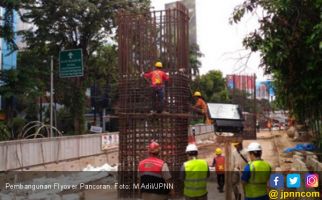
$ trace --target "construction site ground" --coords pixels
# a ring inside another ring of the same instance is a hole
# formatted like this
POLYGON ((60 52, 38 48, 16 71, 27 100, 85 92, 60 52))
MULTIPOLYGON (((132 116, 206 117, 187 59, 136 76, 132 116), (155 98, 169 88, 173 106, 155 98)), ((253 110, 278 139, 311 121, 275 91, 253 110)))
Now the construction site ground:
MULTIPOLYGON (((260 143, 263 148, 263 159, 269 162, 272 166, 272 170, 281 170, 286 171, 291 170, 292 162, 291 155, 287 155, 283 153, 283 150, 288 147, 293 147, 296 143, 291 140, 287 135, 285 131, 270 131, 264 130, 257 133, 257 138, 256 142, 260 143)), ((212 133, 206 135, 208 136, 203 135, 196 138, 199 148, 199 157, 207 160, 207 161, 211 166, 214 155, 215 148, 219 147, 225 150, 224 145, 225 143, 220 140, 218 143, 217 137, 212 133)), ((217 184, 216 177, 215 173, 211 173, 208 184, 208 199, 225 200, 225 193, 219 193, 217 189, 217 184)), ((97 191, 85 191, 83 195, 84 195, 85 199, 106 199, 107 196, 110 199, 117 199, 117 191, 102 191, 101 193, 97 191)), ((256 140, 244 140, 243 145, 245 147, 247 147, 249 143, 256 140)))

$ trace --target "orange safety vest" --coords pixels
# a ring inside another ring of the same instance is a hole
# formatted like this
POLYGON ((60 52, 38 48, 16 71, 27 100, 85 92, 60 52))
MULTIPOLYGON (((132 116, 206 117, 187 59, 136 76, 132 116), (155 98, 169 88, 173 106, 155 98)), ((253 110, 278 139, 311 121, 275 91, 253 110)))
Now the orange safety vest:
POLYGON ((162 167, 164 163, 164 161, 155 157, 150 157, 148 158, 143 160, 139 163, 139 167, 138 167, 140 175, 147 173, 150 175, 155 175, 153 176, 161 177, 162 171, 162 167))
POLYGON ((213 124, 212 120, 210 118, 208 112, 208 107, 206 103, 202 98, 198 98, 198 100, 196 102, 195 107, 201 109, 201 111, 205 118, 205 122, 204 123, 208 125, 209 125, 213 124))
POLYGON ((223 156, 217 156, 216 158, 215 156, 215 161, 216 161, 215 165, 216 173, 219 174, 223 174, 225 170, 225 157, 223 156))
POLYGON ((149 78, 151 81, 152 87, 161 86, 165 83, 163 82, 169 79, 168 75, 164 72, 160 70, 154 70, 152 71, 144 74, 145 79, 146 78, 149 78))
POLYGON ((205 114, 208 112, 208 108, 206 103, 202 98, 198 98, 198 100, 196 102, 195 107, 196 107, 202 110, 202 113, 205 114))
MULTIPOLYGON (((141 184, 148 185, 157 185, 164 184, 166 183, 162 176, 162 168, 165 162, 162 160, 155 157, 149 157, 149 158, 142 160, 139 164, 138 168, 141 184)), ((167 188, 157 188, 151 187, 153 188, 141 188, 141 192, 146 193, 167 194, 171 191, 167 188)))

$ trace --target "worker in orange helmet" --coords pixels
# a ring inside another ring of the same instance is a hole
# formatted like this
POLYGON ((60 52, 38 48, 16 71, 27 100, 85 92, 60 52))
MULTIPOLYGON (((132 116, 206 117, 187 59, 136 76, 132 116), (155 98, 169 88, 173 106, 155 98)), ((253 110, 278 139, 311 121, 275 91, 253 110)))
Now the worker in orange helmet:
POLYGON ((171 175, 169 171, 168 165, 164 161, 159 158, 160 150, 160 146, 156 141, 152 141, 148 146, 149 157, 139 162, 138 171, 140 185, 142 198, 145 200, 155 199, 158 200, 163 200, 168 199, 169 195, 173 196, 175 191, 167 189, 167 187, 155 189, 153 188, 143 187, 149 185, 157 185, 161 184, 166 185, 166 183, 170 183, 171 175))
POLYGON ((156 62, 155 64, 155 68, 153 71, 144 73, 144 78, 149 79, 151 83, 152 95, 152 108, 151 112, 155 112, 156 111, 159 113, 163 112, 164 106, 165 86, 165 82, 169 80, 169 77, 162 69, 163 66, 161 62, 156 62), (157 108, 157 101, 159 102, 159 106, 157 108))
POLYGON ((220 148, 216 148, 215 152, 216 156, 213 160, 212 168, 213 167, 215 167, 217 177, 218 189, 221 194, 223 191, 224 186, 225 182, 225 158, 226 157, 222 156, 222 149, 220 148))
POLYGON ((204 123, 208 125, 212 124, 213 123, 209 116, 208 108, 207 104, 199 91, 195 91, 193 95, 194 99, 195 97, 196 102, 194 106, 192 106, 192 109, 196 112, 203 115, 204 117, 204 123))

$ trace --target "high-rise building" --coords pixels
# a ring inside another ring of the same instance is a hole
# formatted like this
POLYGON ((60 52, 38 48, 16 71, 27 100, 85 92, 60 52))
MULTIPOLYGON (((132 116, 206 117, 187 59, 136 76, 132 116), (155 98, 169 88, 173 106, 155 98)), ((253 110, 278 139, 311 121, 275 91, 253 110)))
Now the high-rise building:
MULTIPOLYGON (((189 11, 189 44, 197 44, 197 34, 196 17, 196 5, 195 0, 183 0, 179 1, 181 2, 186 6, 189 11)), ((175 7, 176 3, 177 2, 173 2, 171 3, 165 4, 165 9, 170 9, 175 7)))
MULTIPOLYGON (((7 42, 2 38, 0 38, 0 53, 1 57, 0 62, 0 70, 16 68, 17 64, 17 51, 12 52, 12 50, 9 46, 7 42)), ((18 13, 17 12, 13 12, 12 21, 13 24, 12 24, 14 32, 17 30, 18 13)), ((0 13, 1 19, 3 19, 5 11, 5 9, 0 7, 0 13)), ((3 25, 3 21, 1 21, 1 25, 3 25)))

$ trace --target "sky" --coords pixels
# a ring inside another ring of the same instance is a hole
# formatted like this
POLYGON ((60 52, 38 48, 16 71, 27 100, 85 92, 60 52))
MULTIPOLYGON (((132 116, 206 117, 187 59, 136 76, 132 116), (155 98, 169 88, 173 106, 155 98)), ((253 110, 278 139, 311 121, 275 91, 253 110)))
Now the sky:
MULTIPOLYGON (((246 65, 246 59, 240 59, 242 58, 246 58, 250 51, 245 49, 242 45, 242 40, 246 35, 254 30, 259 26, 257 21, 258 19, 257 15, 253 15, 249 14, 245 16, 239 24, 229 24, 229 20, 235 7, 243 2, 243 0, 229 0, 225 1, 209 0, 196 0, 197 36, 197 40, 201 51, 205 56, 201 58, 202 66, 199 73, 204 74, 213 69, 220 70, 223 72, 224 76, 228 74, 241 74, 250 75, 256 73, 258 82, 269 78, 263 75, 263 70, 259 68, 260 58, 258 53, 252 53, 246 65)), ((174 0, 151 0, 153 9, 160 10, 164 9, 164 3, 174 2, 174 0)))

